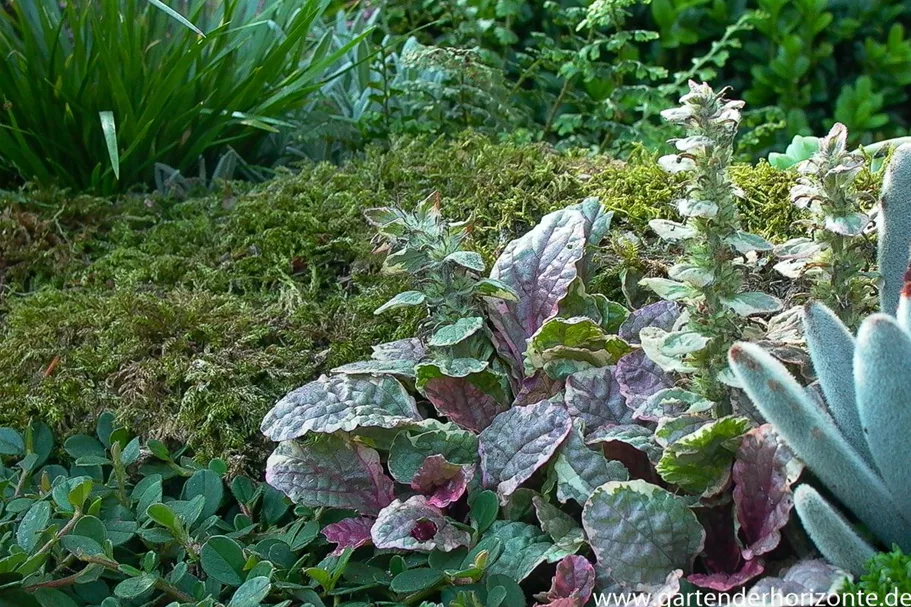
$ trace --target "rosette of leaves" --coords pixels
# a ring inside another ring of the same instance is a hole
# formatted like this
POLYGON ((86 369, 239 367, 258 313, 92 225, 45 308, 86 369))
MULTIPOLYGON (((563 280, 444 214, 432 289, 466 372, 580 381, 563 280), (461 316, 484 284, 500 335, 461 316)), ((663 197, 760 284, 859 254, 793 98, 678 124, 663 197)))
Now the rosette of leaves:
POLYGON ((751 258, 758 252, 770 250, 773 246, 761 237, 740 230, 737 199, 741 194, 728 175, 734 149, 734 140, 741 118, 742 101, 726 99, 724 90, 716 92, 708 85, 690 81, 690 92, 680 98, 680 107, 665 110, 662 115, 667 121, 686 127, 687 137, 670 141, 679 152, 659 159, 660 166, 670 173, 684 173, 687 177, 683 195, 675 204, 686 223, 663 220, 651 220, 650 225, 662 240, 681 244, 685 254, 683 260, 668 269, 669 278, 647 278, 640 281, 665 300, 684 302, 687 315, 670 331, 656 329, 643 336, 643 346, 651 358, 666 370, 693 374, 693 387, 697 393, 717 403, 720 414, 730 410, 727 386, 734 383, 725 355, 731 344, 742 335, 745 318, 779 311, 782 302, 766 293, 743 291, 744 276, 751 258))
POLYGON ((280 443, 268 461, 266 480, 300 505, 345 513, 331 530, 331 541, 364 555, 392 551, 426 564, 427 593, 438 592, 444 604, 483 605, 530 577, 556 568, 550 591, 540 597, 545 604, 581 606, 592 586, 636 592, 679 590, 682 578, 715 590, 741 586, 763 573, 766 555, 777 547, 791 508, 791 454, 764 428, 750 430, 745 418, 708 416, 711 402, 675 387, 672 378, 642 352, 641 335, 649 329, 673 327, 682 311, 676 302, 660 302, 628 314, 622 307, 584 289, 593 270, 591 254, 608 229, 609 218, 595 199, 549 214, 527 234, 507 244, 489 276, 516 298, 485 297, 472 316, 438 325, 431 335, 377 346, 372 359, 345 366, 285 396, 263 420, 262 432, 280 443))
POLYGON ((813 281, 813 298, 826 304, 851 326, 855 324, 857 311, 864 308, 867 300, 871 298, 869 275, 864 273, 865 257, 858 248, 865 243, 861 237, 871 220, 866 208, 871 205, 858 193, 854 181, 865 165, 864 155, 859 151, 848 151, 847 130, 843 124, 836 123, 825 138, 819 139, 818 150, 810 158, 799 163, 797 169, 801 176, 790 192, 792 202, 799 208, 808 210, 811 216, 806 222, 808 236, 793 239, 775 247, 774 252, 781 260, 774 268, 789 278, 807 277, 813 281))

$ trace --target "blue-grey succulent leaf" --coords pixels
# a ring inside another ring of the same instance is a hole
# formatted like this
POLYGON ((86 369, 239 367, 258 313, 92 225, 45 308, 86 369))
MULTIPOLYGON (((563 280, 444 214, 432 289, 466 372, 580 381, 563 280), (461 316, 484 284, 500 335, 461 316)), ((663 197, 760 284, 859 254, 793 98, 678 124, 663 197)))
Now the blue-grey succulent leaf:
POLYGON ((905 275, 909 265, 909 250, 911 250, 911 143, 905 143, 895 150, 883 181, 881 200, 881 212, 878 219, 879 227, 878 262, 880 276, 880 310, 887 314, 894 315, 898 306, 900 294, 905 282, 905 275))
POLYGON ((836 510, 811 486, 805 484, 799 486, 795 492, 795 508, 806 530, 816 546, 827 560, 838 567, 857 575, 863 574, 867 563, 877 551, 858 535, 852 525, 836 510))

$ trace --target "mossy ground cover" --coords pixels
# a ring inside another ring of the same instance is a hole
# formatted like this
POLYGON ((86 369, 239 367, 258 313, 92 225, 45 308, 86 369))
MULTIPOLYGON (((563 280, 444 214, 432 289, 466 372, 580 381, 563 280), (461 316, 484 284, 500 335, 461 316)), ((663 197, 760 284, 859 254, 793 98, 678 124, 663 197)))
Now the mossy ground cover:
MULTIPOLYGON (((452 141, 400 140, 385 151, 374 148, 346 166, 311 165, 254 188, 232 184, 198 198, 181 201, 134 195, 114 202, 29 189, 3 199, 0 230, 0 425, 21 425, 30 417, 44 419, 62 433, 89 427, 102 409, 115 410, 121 421, 148 436, 191 444, 200 454, 233 457, 241 467, 245 456, 261 454, 266 446, 257 433, 260 419, 278 397, 334 366, 367 355, 371 344, 409 335, 417 319, 406 315, 376 318, 371 312, 403 285, 378 274, 380 260, 371 255, 371 233, 360 214, 367 207, 395 204, 408 206, 438 190, 448 216, 475 219, 474 245, 488 257, 551 210, 597 195, 616 214, 615 226, 642 233, 649 218, 672 215, 677 184, 646 156, 627 164, 581 154, 558 154, 543 146, 495 144, 474 135, 452 141)), ((780 241, 792 233, 797 215, 786 197, 794 176, 764 165, 736 167, 735 178, 746 193, 744 221, 750 229, 780 241)))

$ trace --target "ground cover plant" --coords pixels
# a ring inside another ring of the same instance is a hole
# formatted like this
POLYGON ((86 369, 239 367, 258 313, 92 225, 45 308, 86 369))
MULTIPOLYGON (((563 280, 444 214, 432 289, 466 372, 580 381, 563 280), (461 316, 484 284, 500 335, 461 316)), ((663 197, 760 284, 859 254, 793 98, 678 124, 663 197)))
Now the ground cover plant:
MULTIPOLYGON (((625 299, 615 278, 628 264, 631 289, 641 272, 660 272, 660 266, 642 263, 652 246, 644 241, 634 245, 621 237, 629 230, 642 233, 649 219, 674 213, 670 206, 655 208, 652 203, 674 199, 676 183, 649 158, 625 165, 604 157, 557 153, 541 145, 494 144, 476 135, 453 140, 399 139, 388 152, 373 147, 365 158, 336 168, 326 163, 254 188, 236 184, 177 200, 143 196, 116 201, 30 189, 5 195, 0 220, 0 317, 0 424, 24 427, 31 416, 49 423, 60 437, 86 428, 98 411, 109 409, 136 434, 190 445, 203 457, 221 456, 234 465, 258 467, 267 446, 257 430, 262 416, 281 395, 332 368, 368 355, 373 344, 411 335, 416 319, 372 315, 372 311, 401 287, 401 280, 378 275, 379 259, 371 253, 371 230, 360 214, 362 206, 380 206, 396 200, 407 207, 437 190, 448 213, 459 220, 474 218, 470 241, 489 263, 504 243, 525 231, 546 213, 596 195, 614 214, 618 247, 625 257, 615 257, 596 282, 617 301, 625 299)), ((745 189, 744 223, 778 241, 800 234, 791 228, 798 212, 787 198, 795 176, 764 165, 734 167, 735 179, 745 189)))

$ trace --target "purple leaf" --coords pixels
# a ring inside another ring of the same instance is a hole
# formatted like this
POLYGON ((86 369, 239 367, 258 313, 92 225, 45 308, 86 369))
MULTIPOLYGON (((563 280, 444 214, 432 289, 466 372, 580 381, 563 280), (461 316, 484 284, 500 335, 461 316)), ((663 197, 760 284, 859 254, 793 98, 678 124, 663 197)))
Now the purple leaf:
POLYGON ((663 451, 660 445, 656 442, 653 432, 647 427, 636 425, 619 425, 600 428, 585 438, 588 445, 600 445, 604 455, 608 460, 621 462, 629 472, 631 478, 645 479, 656 483, 660 482, 654 466, 662 457, 663 451))
POLYGON ((385 476, 379 454, 374 450, 336 435, 318 435, 310 442, 289 441, 281 443, 269 457, 265 474, 267 483, 286 494, 293 502, 311 507, 323 507, 351 509, 365 515, 375 515, 393 500, 394 487, 393 480, 385 476))
POLYGON ((527 340, 549 319, 557 314, 559 302, 566 296, 570 284, 577 276, 577 264, 585 253, 587 219, 578 209, 564 209, 546 215, 538 225, 523 236, 509 243, 492 268, 490 277, 501 281, 517 292, 519 302, 494 301, 490 305, 490 318, 500 337, 499 342, 508 349, 508 357, 517 368, 521 368, 527 340))
POLYGON ((542 603, 546 603, 545 607, 552 607, 565 605, 573 607, 581 607, 587 603, 593 593, 595 582, 595 571, 593 565, 584 557, 576 555, 570 555, 565 557, 558 563, 550 590, 546 593, 538 594, 535 598, 542 603))
POLYGON ((613 367, 601 367, 575 372, 566 379, 564 401, 569 412, 572 416, 581 418, 585 423, 586 434, 602 426, 628 424, 633 422, 631 410, 627 407, 625 398, 620 392, 620 387, 614 376, 613 367))
POLYGON ((474 467, 449 463, 442 455, 431 455, 425 459, 422 465, 415 474, 411 484, 411 488, 427 497, 429 504, 441 508, 445 507, 461 498, 474 474, 474 467))
POLYGON ((636 345, 640 344, 639 333, 644 327, 656 327, 670 332, 681 313, 681 307, 674 301, 660 301, 646 306, 632 312, 622 324, 618 332, 619 336, 629 343, 636 345))
POLYGON ((754 600, 766 601, 774 592, 781 596, 791 593, 799 595, 806 593, 823 593, 816 597, 814 604, 818 602, 841 592, 842 583, 846 576, 844 572, 820 560, 805 560, 797 563, 781 573, 779 577, 766 577, 755 584, 747 594, 746 598, 752 605, 754 600))
POLYGON ((635 412, 650 396, 664 389, 674 387, 673 380, 654 362, 649 359, 642 350, 636 350, 624 356, 618 361, 614 372, 622 395, 626 398, 627 406, 635 412))
POLYGON ((547 376, 545 372, 539 370, 533 376, 524 378, 522 381, 513 403, 514 406, 523 406, 549 399, 559 393, 563 386, 563 382, 554 380, 547 376))
POLYGON ((690 575, 687 579, 692 583, 702 587, 720 591, 727 591, 740 586, 764 572, 764 564, 761 559, 747 560, 742 557, 741 550, 736 534, 731 504, 710 508, 700 509, 698 516, 700 523, 706 531, 706 542, 703 552, 703 562, 709 573, 690 575))
POLYGON ((534 405, 513 408, 497 416, 489 426, 479 436, 479 450, 484 487, 495 488, 502 500, 511 494, 540 467, 549 461, 572 428, 572 420, 564 407, 547 401, 543 401, 534 405))
POLYGON ((371 541, 371 536, 370 531, 374 521, 372 518, 364 517, 358 518, 348 518, 333 524, 330 524, 323 528, 322 533, 329 542, 338 544, 331 554, 338 556, 343 552, 345 548, 356 548, 365 545, 371 541))
POLYGON ((471 377, 455 377, 442 376, 428 380, 422 389, 425 396, 434 406, 439 413, 446 416, 454 423, 466 429, 478 432, 488 427, 493 420, 505 407, 492 396, 473 383, 471 377))
POLYGON ((469 546, 471 539, 470 533, 452 524, 442 513, 439 508, 431 505, 424 496, 418 495, 410 498, 406 501, 396 500, 381 511, 371 530, 371 537, 376 548, 427 551, 438 550, 448 552, 460 546, 469 546))
POLYGON ((723 592, 727 592, 743 585, 747 582, 761 575, 764 571, 764 564, 761 558, 747 561, 742 560, 740 569, 733 573, 720 572, 711 574, 693 574, 687 577, 687 580, 693 584, 700 587, 723 592))
POLYGON ((779 440, 771 425, 767 424, 749 431, 743 438, 733 466, 733 476, 735 484, 733 495, 737 518, 746 546, 743 553, 747 559, 770 552, 780 543, 780 531, 788 522, 793 503, 793 497, 787 467, 793 456, 787 447, 779 440))

